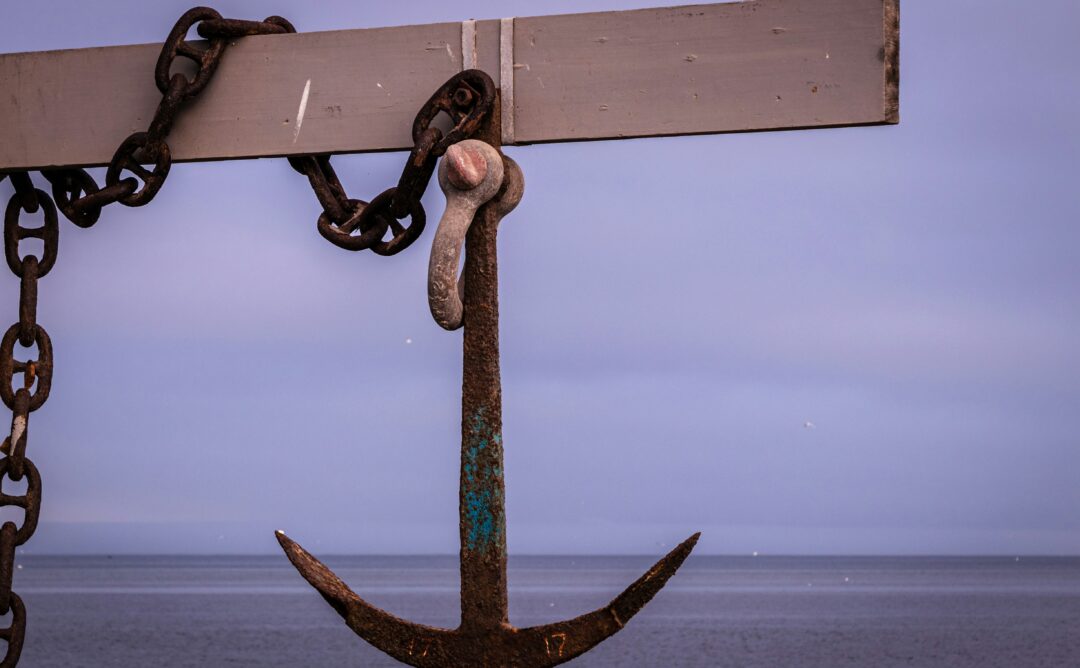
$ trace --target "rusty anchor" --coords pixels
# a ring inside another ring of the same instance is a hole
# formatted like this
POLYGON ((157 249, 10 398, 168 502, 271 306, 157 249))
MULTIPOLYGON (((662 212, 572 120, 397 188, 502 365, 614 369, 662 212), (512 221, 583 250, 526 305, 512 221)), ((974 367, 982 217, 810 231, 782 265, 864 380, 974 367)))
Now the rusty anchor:
POLYGON ((461 617, 458 629, 437 628, 405 621, 364 601, 327 567, 280 531, 276 537, 293 565, 362 639, 405 664, 421 667, 474 666, 540 667, 560 664, 580 655, 620 630, 662 588, 694 548, 699 534, 693 535, 670 552, 606 606, 572 619, 528 628, 514 628, 508 620, 506 547, 498 328, 498 294, 496 240, 498 222, 515 207, 523 194, 524 180, 519 166, 491 145, 499 140, 489 127, 482 135, 489 143, 470 139, 451 146, 439 166, 439 182, 449 201, 435 237, 429 269, 429 303, 435 320, 446 330, 464 326, 461 462, 459 500, 460 532, 461 617), (456 272, 463 242, 467 251, 462 279, 457 281, 456 272))

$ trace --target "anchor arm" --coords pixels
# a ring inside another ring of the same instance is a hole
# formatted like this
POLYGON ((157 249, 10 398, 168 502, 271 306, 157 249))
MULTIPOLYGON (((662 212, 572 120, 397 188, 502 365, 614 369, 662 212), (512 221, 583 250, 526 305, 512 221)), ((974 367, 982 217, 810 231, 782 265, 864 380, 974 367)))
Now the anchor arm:
POLYGON ((290 560, 303 576, 339 613, 354 632, 380 650, 409 665, 427 668, 494 666, 533 668, 556 666, 579 656, 620 630, 666 583, 687 557, 698 540, 699 534, 693 535, 670 552, 606 606, 572 619, 539 626, 517 629, 508 625, 487 630, 443 629, 408 622, 376 608, 359 597, 318 560, 279 531, 277 537, 290 560))
POLYGON ((298 544, 287 537, 281 530, 274 535, 290 561, 298 571, 341 616, 356 634, 383 652, 407 664, 417 666, 445 666, 454 664, 437 662, 438 648, 447 646, 447 640, 454 633, 448 630, 410 622, 399 618, 370 604, 357 595, 327 567, 298 544))

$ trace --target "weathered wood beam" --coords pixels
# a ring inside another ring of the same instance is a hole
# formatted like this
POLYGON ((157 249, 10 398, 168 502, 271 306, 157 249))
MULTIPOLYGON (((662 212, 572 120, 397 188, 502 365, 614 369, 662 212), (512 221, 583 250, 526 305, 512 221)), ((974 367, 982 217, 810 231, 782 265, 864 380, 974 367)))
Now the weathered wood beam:
MULTIPOLYGON (((898 0, 751 0, 746 2, 475 22, 476 63, 500 83, 500 70, 513 73, 510 144, 898 123, 898 0)), ((173 158, 184 161, 395 150, 410 146, 410 119, 432 90, 463 67, 463 23, 440 24, 243 38, 230 48, 209 87, 181 115, 169 138, 173 158), (310 95, 302 121, 297 117, 301 94, 310 80, 310 95)), ((152 77, 159 44, 0 55, 0 170, 66 165, 106 165, 122 138, 147 127, 160 98, 152 77)))

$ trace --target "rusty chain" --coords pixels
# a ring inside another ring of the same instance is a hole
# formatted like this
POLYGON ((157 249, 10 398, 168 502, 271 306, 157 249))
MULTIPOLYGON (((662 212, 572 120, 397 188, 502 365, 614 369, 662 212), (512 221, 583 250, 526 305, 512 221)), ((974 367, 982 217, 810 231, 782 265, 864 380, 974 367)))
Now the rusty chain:
MULTIPOLYGON (((206 87, 220 62, 229 40, 252 35, 295 33, 295 28, 284 18, 272 15, 262 22, 226 19, 213 9, 198 6, 185 13, 174 26, 164 44, 155 68, 155 81, 163 97, 147 131, 133 133, 120 144, 107 169, 105 188, 99 188, 92 176, 83 169, 54 169, 41 172, 51 182, 53 196, 60 211, 77 226, 90 227, 99 219, 102 207, 117 201, 128 206, 141 206, 150 202, 162 186, 171 166, 171 154, 166 138, 180 108, 206 87), (170 71, 178 55, 187 58, 198 66, 192 79, 170 71), (195 24, 199 35, 208 40, 208 46, 201 50, 184 39, 195 24), (135 176, 121 178, 125 170, 135 176)), ((491 110, 495 97, 495 84, 485 72, 468 69, 451 78, 433 94, 416 115, 412 129, 413 146, 397 185, 382 192, 370 202, 349 198, 334 171, 328 154, 289 158, 290 166, 308 179, 323 210, 316 224, 319 233, 333 244, 349 250, 370 249, 378 255, 394 255, 411 245, 423 231, 427 219, 421 200, 431 178, 436 162, 450 145, 473 136, 491 110), (452 128, 445 133, 431 123, 443 112, 451 118, 452 128), (393 232, 390 239, 383 241, 388 229, 393 232), (408 227, 400 222, 409 217, 408 227)))
POLYGON ((221 60, 230 40, 245 36, 296 32, 285 18, 270 16, 262 22, 225 19, 214 9, 197 6, 183 14, 173 27, 163 46, 155 67, 155 82, 163 97, 147 130, 131 134, 119 146, 108 166, 104 187, 100 189, 92 176, 82 169, 42 170, 43 175, 50 181, 57 206, 70 221, 81 227, 90 227, 97 221, 104 206, 116 202, 133 207, 148 204, 161 188, 171 168, 171 152, 166 139, 181 108, 200 93, 209 83, 221 60), (190 79, 182 73, 170 73, 179 56, 196 64, 196 71, 190 79), (201 48, 186 40, 187 33, 197 24, 198 34, 208 40, 207 48, 201 48), (123 177, 125 170, 133 176, 123 177))
POLYGON ((29 415, 43 405, 49 396, 53 370, 53 355, 51 341, 46 331, 37 321, 38 280, 49 273, 57 259, 59 230, 56 207, 45 191, 34 188, 28 172, 10 174, 16 189, 5 210, 3 235, 4 254, 8 267, 20 280, 20 296, 17 322, 7 329, 0 340, 0 398, 12 412, 11 428, 0 449, 0 508, 15 506, 23 509, 24 515, 21 527, 9 520, 0 525, 0 614, 12 613, 10 625, 0 631, 0 637, 8 643, 0 668, 9 668, 17 664, 25 635, 26 611, 21 598, 11 590, 16 548, 27 542, 35 532, 40 511, 41 481, 39 472, 26 453, 29 415), (40 258, 34 254, 20 255, 19 243, 26 238, 40 239, 43 247, 40 258), (41 227, 24 227, 19 220, 23 213, 34 213, 40 210, 45 220, 41 227), (4 480, 19 482, 26 477, 27 489, 21 496, 3 493, 4 480), (18 361, 15 356, 16 343, 25 348, 37 347, 37 360, 18 361), (22 377, 22 387, 14 388, 11 381, 19 373, 22 377))
POLYGON ((86 228, 96 223, 104 206, 118 201, 126 206, 142 206, 152 200, 163 184, 171 165, 171 153, 166 139, 180 109, 205 88, 217 67, 230 39, 250 35, 295 32, 290 22, 274 15, 261 22, 224 19, 213 9, 198 7, 186 12, 175 24, 163 46, 155 70, 155 81, 163 96, 147 131, 130 134, 119 146, 107 168, 105 186, 100 189, 92 176, 83 169, 41 170, 51 184, 56 203, 44 191, 35 188, 27 171, 0 175, 0 181, 9 176, 15 191, 5 211, 3 232, 4 256, 8 267, 20 280, 19 320, 0 337, 0 398, 12 412, 11 431, 0 447, 0 508, 14 506, 24 509, 22 526, 7 520, 0 528, 0 616, 11 612, 10 626, 0 629, 0 637, 7 645, 0 668, 13 668, 19 661, 25 636, 26 606, 12 588, 15 551, 35 533, 40 512, 41 478, 37 468, 26 455, 29 414, 44 405, 50 393, 53 367, 52 345, 46 330, 37 323, 37 283, 55 264, 58 248, 58 208, 75 225, 86 228), (192 78, 171 71, 178 56, 193 61, 198 66, 192 78), (43 246, 42 255, 20 255, 19 243, 26 238, 39 239, 43 246), (20 214, 43 211, 44 223, 41 227, 20 226, 20 214), (2 490, 5 479, 17 482, 27 478, 25 493, 11 496, 2 490), (20 361, 15 359, 15 345, 37 348, 37 360, 20 361), (184 38, 197 23, 199 35, 209 40, 205 49, 195 47, 184 38), (21 373, 22 387, 14 388, 11 380, 21 373), (123 177, 125 170, 135 176, 123 177))
POLYGON ((437 160, 451 145, 475 135, 492 108, 495 98, 495 85, 487 74, 478 70, 466 70, 452 77, 438 89, 422 107, 415 118, 412 129, 413 146, 397 185, 380 193, 370 203, 348 197, 330 163, 329 154, 288 159, 293 169, 307 177, 323 210, 316 223, 319 233, 336 246, 353 251, 369 249, 380 255, 394 255, 411 245, 424 230, 426 216, 421 199, 430 181, 437 160), (442 113, 448 115, 454 126, 445 134, 431 123, 442 113), (406 217, 411 219, 408 227, 401 223, 406 217), (388 230, 393 233, 389 240, 383 240, 388 230))

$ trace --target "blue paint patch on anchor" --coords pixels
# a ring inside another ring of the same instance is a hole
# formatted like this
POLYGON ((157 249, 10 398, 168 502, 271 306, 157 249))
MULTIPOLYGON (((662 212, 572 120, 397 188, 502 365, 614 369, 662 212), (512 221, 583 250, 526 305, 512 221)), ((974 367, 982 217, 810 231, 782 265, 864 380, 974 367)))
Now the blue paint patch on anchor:
MULTIPOLYGON (((502 537, 504 522, 500 503, 497 512, 492 502, 501 500, 498 489, 484 489, 484 483, 492 478, 501 478, 503 472, 499 466, 489 467, 486 458, 482 458, 483 451, 491 445, 488 439, 489 428, 484 417, 485 408, 481 407, 475 413, 469 426, 469 434, 464 451, 465 460, 462 468, 467 488, 464 500, 467 530, 466 535, 466 547, 473 552, 485 550, 502 537)), ((501 435, 493 434, 490 438, 497 446, 501 446, 501 435)))

